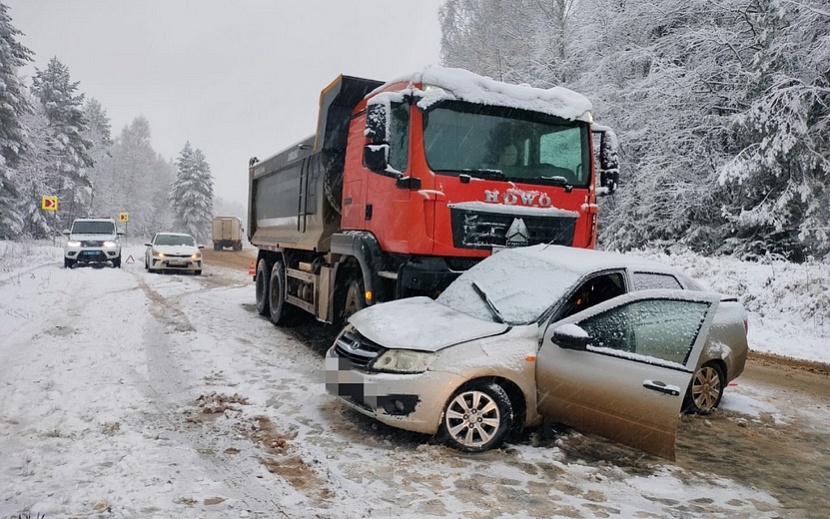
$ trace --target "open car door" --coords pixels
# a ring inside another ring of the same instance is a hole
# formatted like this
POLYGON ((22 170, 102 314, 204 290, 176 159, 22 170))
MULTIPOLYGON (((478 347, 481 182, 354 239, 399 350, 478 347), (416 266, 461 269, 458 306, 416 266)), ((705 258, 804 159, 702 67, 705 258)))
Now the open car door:
POLYGON ((671 460, 675 460, 675 437, 682 401, 709 332, 720 298, 717 294, 692 291, 648 290, 622 295, 547 326, 537 358, 538 409, 541 414, 586 433, 593 433, 671 460))

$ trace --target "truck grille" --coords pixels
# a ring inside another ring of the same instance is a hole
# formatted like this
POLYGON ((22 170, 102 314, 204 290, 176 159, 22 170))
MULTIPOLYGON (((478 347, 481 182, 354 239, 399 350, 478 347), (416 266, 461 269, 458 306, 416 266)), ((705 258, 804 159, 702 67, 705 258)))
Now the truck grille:
POLYGON ((384 348, 370 341, 354 330, 349 330, 340 335, 335 343, 335 351, 339 357, 344 358, 349 360, 353 366, 364 368, 381 353, 384 348))
POLYGON ((454 246, 458 248, 486 249, 494 247, 543 244, 566 245, 570 246, 573 242, 574 233, 576 224, 576 216, 534 216, 486 212, 455 208, 451 208, 451 221, 454 246), (527 231, 526 242, 522 239, 508 243, 507 233, 516 220, 521 220, 527 231))

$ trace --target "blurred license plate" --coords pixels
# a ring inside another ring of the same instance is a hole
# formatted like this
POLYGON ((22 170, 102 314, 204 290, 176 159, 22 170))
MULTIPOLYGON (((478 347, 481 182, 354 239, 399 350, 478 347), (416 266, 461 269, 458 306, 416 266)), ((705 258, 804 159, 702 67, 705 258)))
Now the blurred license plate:
POLYGON ((167 265, 174 266, 184 266, 188 263, 184 260, 169 260, 167 265))

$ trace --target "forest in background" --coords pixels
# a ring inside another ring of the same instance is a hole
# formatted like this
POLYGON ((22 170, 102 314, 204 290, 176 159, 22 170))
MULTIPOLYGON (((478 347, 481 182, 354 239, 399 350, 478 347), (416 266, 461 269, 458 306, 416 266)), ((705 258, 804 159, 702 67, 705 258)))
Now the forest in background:
POLYGON ((129 215, 128 223, 120 225, 131 235, 147 237, 158 231, 173 230, 190 233, 200 242, 209 242, 214 208, 213 180, 209 164, 201 150, 186 143, 175 160, 165 159, 152 148, 150 126, 146 118, 139 116, 113 137, 110 121, 101 103, 79 91, 79 82, 73 82, 68 68, 54 56, 43 70, 37 67, 30 82, 20 76, 20 69, 34 60, 34 54, 19 42, 20 33, 14 26, 7 6, 0 2, 0 239, 50 238, 70 227, 74 219, 80 217, 117 217, 121 212, 129 215), (59 201, 59 211, 41 210, 41 198, 55 195, 59 201))
POLYGON ((595 120, 614 129, 619 137, 621 180, 617 195, 602 199, 600 246, 607 249, 684 246, 707 255, 729 254, 745 259, 772 257, 797 261, 830 259, 830 9, 825 0, 449 0, 440 8, 443 65, 467 69, 502 81, 541 87, 564 86, 584 94, 593 102, 595 120))
MULTIPOLYGON (((445 0, 438 15, 442 28, 442 65, 465 68, 502 81, 543 87, 564 86, 585 94, 593 102, 596 121, 614 128, 619 136, 622 179, 617 195, 601 199, 601 248, 626 250, 654 245, 664 248, 680 245, 706 255, 729 254, 745 259, 772 257, 797 261, 830 259, 830 12, 823 0, 445 0)), ((0 1, 0 238, 51 237, 76 216, 130 214, 131 233, 146 234, 172 225, 199 235, 203 224, 192 223, 212 212, 212 182, 206 157, 187 143, 176 161, 164 159, 150 147, 150 123, 140 116, 113 137, 104 106, 80 93, 67 68, 55 57, 25 85, 18 72, 35 57, 21 44, 7 7, 0 1), (186 182, 203 184, 189 211, 174 214, 172 202, 186 182), (60 197, 60 215, 41 211, 39 201, 43 195, 60 197)))

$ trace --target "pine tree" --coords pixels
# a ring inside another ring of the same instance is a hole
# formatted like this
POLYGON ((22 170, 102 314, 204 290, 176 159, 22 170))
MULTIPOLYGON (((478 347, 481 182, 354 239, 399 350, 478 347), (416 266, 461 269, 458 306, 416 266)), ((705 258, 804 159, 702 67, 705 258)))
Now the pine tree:
POLYGON ((174 213, 177 226, 193 236, 199 242, 206 242, 210 236, 210 228, 213 216, 213 181, 209 166, 203 153, 199 149, 193 150, 191 143, 187 142, 176 160, 178 171, 170 198, 174 213))
POLYGON ((51 59, 45 71, 37 70, 33 80, 33 90, 43 107, 49 123, 48 145, 54 160, 52 167, 53 188, 60 201, 62 209, 61 216, 65 226, 78 216, 85 216, 88 212, 92 191, 86 169, 94 164, 89 154, 92 143, 83 135, 87 130, 87 120, 83 110, 84 94, 76 94, 79 82, 71 82, 68 68, 55 57, 51 59))
POLYGON ((6 5, 0 2, 0 238, 12 238, 19 237, 23 231, 24 222, 18 174, 18 167, 21 153, 25 147, 26 137, 20 120, 30 109, 24 88, 17 76, 17 70, 32 59, 32 52, 15 40, 22 33, 14 27, 6 5))

